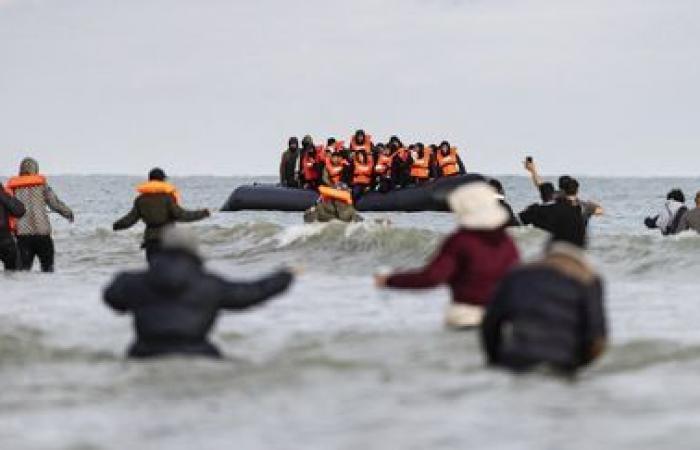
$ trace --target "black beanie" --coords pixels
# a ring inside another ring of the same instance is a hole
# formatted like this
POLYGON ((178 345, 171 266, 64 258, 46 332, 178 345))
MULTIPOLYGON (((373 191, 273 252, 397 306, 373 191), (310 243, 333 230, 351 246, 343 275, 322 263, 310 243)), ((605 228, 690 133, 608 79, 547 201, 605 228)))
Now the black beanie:
POLYGON ((153 168, 149 173, 149 180, 165 181, 167 177, 164 171, 160 168, 153 168))

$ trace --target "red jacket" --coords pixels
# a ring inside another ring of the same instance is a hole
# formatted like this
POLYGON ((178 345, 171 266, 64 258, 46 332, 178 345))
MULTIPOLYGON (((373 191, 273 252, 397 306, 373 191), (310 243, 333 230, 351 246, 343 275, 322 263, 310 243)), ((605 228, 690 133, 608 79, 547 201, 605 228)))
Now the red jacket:
POLYGON ((519 253, 513 241, 504 230, 478 231, 459 229, 444 242, 438 254, 424 269, 392 275, 387 279, 387 286, 395 288, 429 288, 448 283, 451 289, 453 302, 477 305, 485 305, 491 297, 500 281, 519 260, 519 253))

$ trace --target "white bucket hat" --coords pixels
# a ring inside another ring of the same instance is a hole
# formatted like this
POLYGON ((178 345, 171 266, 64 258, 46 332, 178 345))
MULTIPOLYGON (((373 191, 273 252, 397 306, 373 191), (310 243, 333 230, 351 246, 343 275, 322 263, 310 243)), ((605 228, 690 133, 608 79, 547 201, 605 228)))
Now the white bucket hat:
POLYGON ((509 215, 505 208, 501 205, 498 199, 498 194, 489 184, 482 182, 473 182, 465 185, 454 190, 447 198, 450 209, 456 214, 458 223, 468 229, 481 230, 492 230, 503 227, 509 221, 509 215))

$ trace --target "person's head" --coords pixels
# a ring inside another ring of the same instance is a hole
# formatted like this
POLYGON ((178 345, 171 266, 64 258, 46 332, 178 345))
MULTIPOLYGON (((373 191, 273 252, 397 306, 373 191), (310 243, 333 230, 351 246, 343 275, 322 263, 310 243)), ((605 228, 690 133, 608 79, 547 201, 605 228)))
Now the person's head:
POLYGON ((507 223, 509 219, 509 215, 498 199, 496 191, 488 184, 482 181, 468 183, 454 190, 448 197, 448 204, 451 210, 455 213, 458 222, 462 227, 473 230, 495 230, 504 227, 507 223))
POLYGON ((681 189, 676 188, 670 191, 667 196, 667 200, 672 200, 676 201, 680 203, 685 203, 685 197, 681 189))
POLYGON ((543 203, 548 203, 553 201, 555 193, 555 188, 553 184, 549 182, 545 182, 539 186, 539 190, 541 199, 543 203))
POLYGON ((451 147, 448 141, 444 141, 440 144, 439 148, 443 155, 449 154, 451 147))
POLYGON ((560 191, 564 191, 565 190, 564 186, 572 179, 572 177, 568 175, 563 175, 559 177, 558 182, 558 187, 560 191))
POLYGON ((199 250, 199 242, 196 234, 190 229, 182 227, 168 226, 163 231, 161 235, 161 245, 162 251, 166 253, 186 255, 200 265, 204 262, 199 250))
POLYGON ((338 151, 335 151, 331 153, 331 159, 332 163, 336 165, 341 163, 343 158, 342 154, 338 151))
POLYGON ((397 148, 403 147, 403 144, 397 135, 392 135, 389 140, 389 144, 391 145, 392 144, 396 145, 396 149, 397 148))
POLYGON ((502 184, 499 180, 492 178, 493 179, 489 179, 488 184, 501 196, 505 197, 505 193, 504 188, 502 184))
POLYGON ((299 143, 298 138, 293 136, 289 138, 288 145, 289 149, 293 150, 297 150, 299 147, 299 143))
POLYGON ((568 197, 576 197, 579 192, 579 184, 577 180, 573 178, 569 177, 563 184, 561 188, 564 194, 568 197))
POLYGON ((331 148, 335 146, 337 142, 336 138, 330 137, 327 139, 327 147, 331 147, 331 148))
POLYGON ((392 150, 391 149, 390 147, 382 144, 381 144, 377 146, 377 150, 381 153, 380 154, 387 156, 391 155, 392 150))
POLYGON ((167 176, 163 170, 163 169, 157 167, 152 169, 151 170, 148 175, 148 179, 151 181, 165 181, 167 178, 167 176))
POLYGON ((360 129, 355 132, 355 142, 358 144, 364 144, 366 136, 364 130, 360 129))
POLYGON ((305 135, 302 140, 302 147, 306 148, 311 147, 314 145, 313 142, 313 138, 309 135, 305 135))
POLYGON ((35 175, 39 173, 39 166, 38 162, 34 159, 30 157, 26 157, 21 161, 19 171, 19 175, 35 175))

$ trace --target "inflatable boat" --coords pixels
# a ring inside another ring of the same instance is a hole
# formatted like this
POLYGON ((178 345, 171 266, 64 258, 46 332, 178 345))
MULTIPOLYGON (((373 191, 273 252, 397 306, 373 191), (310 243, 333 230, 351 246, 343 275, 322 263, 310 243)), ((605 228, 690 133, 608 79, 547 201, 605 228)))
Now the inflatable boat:
MULTIPOLYGON (((433 211, 442 212, 448 210, 446 199, 448 193, 455 188, 468 182, 485 180, 480 174, 468 174, 440 179, 420 185, 394 190, 387 193, 371 192, 364 195, 355 205, 358 211, 373 212, 414 212, 433 211)), ((297 189, 268 184, 254 184, 237 187, 222 208, 221 211, 264 210, 295 212, 305 211, 316 203, 319 195, 316 191, 304 189, 297 189)))

